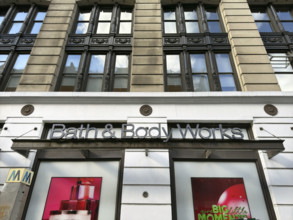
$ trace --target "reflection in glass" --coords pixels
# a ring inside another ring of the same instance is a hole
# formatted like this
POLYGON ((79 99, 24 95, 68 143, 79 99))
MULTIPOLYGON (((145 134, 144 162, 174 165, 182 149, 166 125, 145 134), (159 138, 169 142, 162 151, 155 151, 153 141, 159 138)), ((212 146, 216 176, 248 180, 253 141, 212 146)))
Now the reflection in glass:
POLYGON ((14 20, 15 21, 24 21, 27 15, 27 12, 18 12, 15 17, 14 20))
POLYGON ((81 56, 82 55, 68 55, 66 63, 64 70, 64 73, 76 73, 78 72, 79 64, 81 56))
POLYGON ((76 78, 75 76, 63 76, 63 77, 60 88, 59 90, 62 91, 74 91, 76 78))
POLYGON ((258 11, 260 12, 252 12, 252 15, 254 19, 254 20, 258 21, 256 20, 270 20, 266 12, 262 12, 258 11))
POLYGON ((41 28, 42 24, 42 22, 35 22, 30 33, 33 34, 38 34, 41 28))
POLYGON ((277 14, 280 20, 293 20, 291 13, 287 10, 286 11, 278 10, 277 8, 277 14))
POLYGON ((184 11, 184 14, 185 20, 197 20, 197 14, 195 10, 191 11, 184 11))
POLYGON ((185 22, 186 26, 186 32, 189 33, 197 33, 201 32, 199 30, 198 22, 185 22))
POLYGON ((179 75, 168 75, 167 78, 167 90, 170 92, 182 91, 182 89, 181 76, 179 75))
POLYGON ((0 72, 1 74, 4 68, 4 66, 8 56, 7 54, 0 54, 0 72))
POLYGON ((121 75, 117 76, 115 76, 114 82, 114 86, 113 91, 116 92, 126 92, 128 87, 128 74, 127 76, 121 75))
POLYGON ((86 91, 102 91, 102 85, 103 79, 103 75, 90 75, 89 74, 88 79, 86 87, 86 91))
POLYGON ((106 55, 92 55, 90 64, 89 73, 89 74, 94 73, 104 73, 104 68, 106 55))
POLYGON ((271 32, 273 31, 271 26, 270 23, 271 22, 256 22, 256 25, 260 33, 261 32, 271 32))
POLYGON ((130 34, 131 32, 131 22, 120 22, 119 29, 119 33, 122 34, 130 34))
POLYGON ((270 53, 269 56, 270 61, 275 72, 293 72, 293 69, 289 59, 286 53, 270 53))
POLYGON ((29 54, 22 54, 18 55, 18 56, 11 72, 12 73, 23 73, 25 67, 29 57, 29 54))
POLYGON ((126 10, 125 12, 121 12, 120 15, 120 20, 132 20, 132 12, 127 12, 126 10))
POLYGON ((199 74, 201 75, 197 74, 199 75, 194 75, 192 76, 193 80, 193 83, 194 91, 210 91, 208 79, 208 76, 205 74, 199 74))
POLYGON ((46 12, 38 12, 36 16, 35 20, 44 20, 45 16, 46 16, 46 12))
POLYGON ((19 32, 22 26, 22 23, 13 23, 11 27, 11 28, 8 33, 11 34, 15 34, 19 32))
POLYGON ((216 11, 217 10, 207 9, 206 10, 206 14, 207 20, 218 20, 218 15, 216 11))
POLYGON ((9 91, 13 92, 11 91, 16 91, 17 86, 18 86, 21 76, 22 75, 18 75, 19 74, 15 75, 11 75, 6 86, 5 91, 9 92, 9 91))
POLYGON ((4 16, 1 16, 0 14, 0 26, 2 22, 4 20, 4 16))
POLYGON ((164 22, 164 27, 165 33, 177 33, 176 22, 164 22))
POLYGON ((168 74, 181 73, 180 63, 180 59, 179 55, 166 55, 166 60, 167 72, 168 74))
POLYGON ((276 74, 277 79, 280 87, 281 87, 281 91, 293 91, 293 72, 290 74, 276 74))
POLYGON ((77 25, 76 32, 74 33, 79 34, 85 34, 87 32, 88 26, 90 24, 86 23, 78 23, 77 25))
POLYGON ((220 80, 222 91, 236 91, 236 88, 233 76, 232 74, 221 74, 219 75, 220 79, 220 80))
POLYGON ((190 57, 192 72, 193 73, 206 73, 207 71, 206 63, 204 54, 191 54, 190 57))
POLYGON ((81 21, 89 21, 91 13, 89 12, 80 12, 79 15, 78 20, 81 21))
POLYGON ((227 72, 229 73, 233 72, 232 69, 229 57, 229 54, 215 54, 217 66, 218 67, 218 71, 221 73, 227 72))
POLYGON ((208 25, 210 32, 215 33, 221 33, 222 31, 220 25, 218 21, 214 21, 216 22, 208 22, 208 25))
POLYGON ((112 12, 106 11, 101 11, 99 15, 99 20, 102 21, 110 21, 111 20, 112 12))
POLYGON ((97 30, 97 34, 109 34, 110 32, 110 22, 99 22, 97 30))
POLYGON ((282 22, 283 28, 284 26, 285 31, 292 32, 293 32, 293 22, 282 22))
POLYGON ((164 20, 175 20, 176 18, 175 12, 174 11, 170 11, 168 12, 164 12, 164 20))
POLYGON ((127 55, 118 55, 116 56, 115 69, 115 74, 128 74, 128 69, 129 63, 128 65, 129 60, 129 56, 127 55))

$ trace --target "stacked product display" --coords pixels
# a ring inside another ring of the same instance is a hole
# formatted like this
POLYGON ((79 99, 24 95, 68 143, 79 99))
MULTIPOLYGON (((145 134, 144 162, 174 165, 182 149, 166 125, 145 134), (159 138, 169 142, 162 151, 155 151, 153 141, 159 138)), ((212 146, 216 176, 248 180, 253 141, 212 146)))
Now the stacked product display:
POLYGON ((97 220, 99 200, 95 200, 94 197, 95 187, 90 180, 83 180, 82 178, 77 181, 77 185, 72 186, 69 200, 62 200, 60 206, 60 210, 54 210, 50 211, 50 215, 49 220, 97 220))

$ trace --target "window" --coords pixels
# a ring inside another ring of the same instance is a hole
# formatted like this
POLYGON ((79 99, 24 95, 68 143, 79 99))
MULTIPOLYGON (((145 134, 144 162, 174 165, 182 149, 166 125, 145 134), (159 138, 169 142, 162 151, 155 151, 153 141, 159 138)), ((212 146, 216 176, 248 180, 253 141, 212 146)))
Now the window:
POLYGON ((290 10, 282 8, 276 8, 277 14, 280 21, 285 31, 292 32, 293 32, 293 19, 292 10, 290 10))
POLYGON ((86 65, 83 71, 81 61, 83 59, 81 54, 69 54, 65 63, 60 86, 58 91, 86 91, 90 92, 113 91, 128 91, 129 65, 129 55, 125 55, 119 54, 107 58, 107 54, 91 54, 88 61, 82 65, 86 65), (106 72, 110 69, 114 72, 106 72), (113 68, 109 68, 112 66, 113 68))
POLYGON ((189 34, 209 32, 214 33, 219 33, 223 32, 221 27, 217 9, 216 7, 207 6, 200 4, 198 6, 188 5, 183 5, 179 4, 175 7, 168 7, 164 8, 163 18, 164 20, 164 33, 167 34, 185 33, 189 34), (178 12, 176 15, 176 11, 178 12))
POLYGON ((184 57, 178 54, 166 54, 166 85, 167 83, 166 90, 169 91, 181 91, 188 90, 189 87, 191 91, 201 92, 204 91, 235 91, 237 90, 235 82, 232 68, 229 55, 228 53, 212 53, 209 55, 209 51, 207 54, 203 53, 189 53, 188 58, 188 65, 186 69, 184 69, 184 65, 180 64, 185 62, 184 57), (208 60, 210 55, 212 59, 208 60), (213 68, 214 72, 211 72, 213 68))
POLYGON ((292 60, 293 56, 285 53, 268 53, 273 68, 276 74, 277 79, 282 91, 293 91, 293 75, 292 60))
POLYGON ((254 10, 252 11, 252 15, 254 19, 259 31, 262 32, 273 32, 272 26, 270 20, 270 19, 265 9, 262 9, 258 10, 254 10))
POLYGON ((165 57, 165 90, 170 92, 187 91, 194 91, 198 92, 209 91, 236 91, 237 87, 234 77, 234 72, 231 63, 229 53, 231 49, 228 39, 227 33, 223 33, 221 23, 219 18, 217 6, 213 5, 204 5, 200 3, 197 5, 186 5, 178 4, 174 6, 169 6, 163 7, 163 14, 164 30, 163 37, 165 57))
MULTIPOLYGON (((5 76, 7 82, 4 86, 4 91, 10 91, 8 92, 15 91, 19 83, 20 79, 25 67, 29 57, 29 54, 19 54, 16 59, 8 75, 5 76)), ((3 81, 5 82, 5 78, 3 81)))
POLYGON ((132 39, 132 9, 129 7, 116 5, 112 7, 107 7, 96 5, 92 7, 80 8, 76 20, 76 25, 74 26, 66 47, 67 55, 59 82, 55 89, 59 91, 76 91, 99 92, 106 91, 125 92, 129 90, 130 56, 132 47, 131 43, 132 39))

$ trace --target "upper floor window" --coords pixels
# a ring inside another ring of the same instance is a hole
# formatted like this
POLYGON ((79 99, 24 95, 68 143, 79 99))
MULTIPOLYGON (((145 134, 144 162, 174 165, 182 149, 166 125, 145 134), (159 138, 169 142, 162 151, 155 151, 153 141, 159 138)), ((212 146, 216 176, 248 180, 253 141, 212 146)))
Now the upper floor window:
POLYGON ((269 58, 271 62, 272 66, 274 70, 279 84, 282 91, 293 91, 293 73, 292 60, 293 56, 285 53, 269 53, 269 58))
POLYGON ((86 91, 90 92, 113 91, 128 91, 129 65, 129 55, 125 54, 116 54, 111 56, 106 54, 100 54, 92 53, 94 54, 89 54, 87 58, 83 57, 87 55, 75 54, 68 54, 64 67, 61 82, 59 87, 59 91, 86 91))
POLYGON ((79 11, 77 20, 75 28, 73 32, 76 34, 84 34, 88 32, 95 34, 108 34, 112 33, 119 34, 132 34, 132 10, 129 8, 124 8, 119 6, 107 7, 98 7, 94 6, 93 8, 80 8, 79 11), (90 25, 92 19, 94 25, 90 25))
POLYGON ((293 32, 293 13, 292 9, 270 5, 267 7, 251 7, 252 15, 259 30, 259 32, 282 32, 284 31, 293 32))
POLYGON ((216 7, 205 6, 201 4, 197 6, 189 5, 183 5, 179 4, 174 7, 168 7, 164 8, 163 16, 164 22, 164 33, 167 34, 185 33, 189 34, 209 32, 214 33, 219 33, 223 32, 216 7))
POLYGON ((8 9, 10 10, 1 10, 0 13, 0 24, 3 23, 0 27, 0 32, 6 34, 16 34, 20 33, 31 34, 38 34, 46 14, 46 8, 39 7, 35 5, 29 6, 23 5, 25 6, 13 5, 8 9))
POLYGON ((236 91, 237 89, 234 77, 234 75, 230 60, 230 57, 228 53, 193 53, 189 52, 186 57, 182 54, 166 54, 166 90, 169 91, 225 91, 236 91), (188 65, 184 66, 186 62, 188 65))

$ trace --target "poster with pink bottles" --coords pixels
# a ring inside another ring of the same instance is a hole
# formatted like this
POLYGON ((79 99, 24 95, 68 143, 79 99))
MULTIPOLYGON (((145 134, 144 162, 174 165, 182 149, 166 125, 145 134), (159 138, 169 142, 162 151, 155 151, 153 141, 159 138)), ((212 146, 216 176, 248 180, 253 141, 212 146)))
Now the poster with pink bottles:
POLYGON ((43 215, 42 220, 67 220, 71 219, 82 220, 97 220, 98 216, 98 211, 100 199, 102 179, 101 177, 52 177, 51 180, 43 215))
POLYGON ((194 212, 195 216, 195 220, 208 219, 236 219, 251 218, 249 206, 246 193, 244 182, 242 178, 191 178, 193 201, 194 212))

